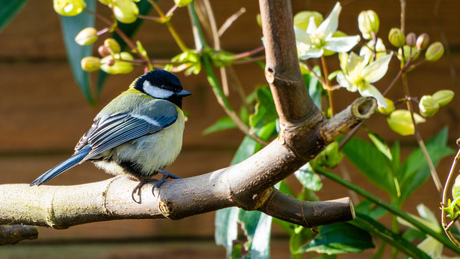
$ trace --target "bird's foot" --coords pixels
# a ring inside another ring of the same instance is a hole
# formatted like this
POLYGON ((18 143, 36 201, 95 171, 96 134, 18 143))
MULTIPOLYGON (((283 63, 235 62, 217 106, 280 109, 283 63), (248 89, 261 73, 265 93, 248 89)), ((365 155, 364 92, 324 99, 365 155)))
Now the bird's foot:
POLYGON ((154 188, 159 188, 168 178, 175 179, 182 179, 182 178, 166 171, 161 169, 158 169, 157 172, 163 175, 162 179, 160 179, 157 183, 156 182, 152 188, 152 193, 154 197, 155 195, 154 190, 156 189, 154 188))
POLYGON ((132 194, 132 198, 135 202, 140 203, 141 203, 141 188, 146 184, 155 182, 155 183, 152 188, 152 192, 153 196, 156 196, 154 192, 155 188, 160 188, 160 187, 168 178, 175 179, 182 179, 182 178, 166 171, 161 169, 159 169, 156 171, 164 176, 159 180, 155 179, 140 179, 140 181, 138 185, 134 188, 132 194), (134 198, 136 193, 138 197, 139 195, 139 201, 138 201, 134 198))
MULTIPOLYGON (((139 184, 133 189, 132 194, 132 198, 135 202, 140 203, 141 203, 141 189, 145 184, 153 182, 158 182, 158 180, 156 179, 140 179, 139 184), (139 201, 136 201, 135 196, 136 192, 139 197, 139 201)), ((157 184, 153 185, 156 186, 157 184)))

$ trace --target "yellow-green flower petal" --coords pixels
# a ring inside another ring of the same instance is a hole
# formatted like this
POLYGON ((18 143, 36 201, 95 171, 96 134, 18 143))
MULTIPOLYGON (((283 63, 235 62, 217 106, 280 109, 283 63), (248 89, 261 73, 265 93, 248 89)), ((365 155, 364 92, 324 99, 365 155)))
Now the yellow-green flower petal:
POLYGON ((367 82, 373 83, 381 79, 386 73, 388 69, 388 66, 392 56, 392 54, 389 54, 371 63, 366 67, 363 69, 362 73, 362 77, 364 77, 367 82))

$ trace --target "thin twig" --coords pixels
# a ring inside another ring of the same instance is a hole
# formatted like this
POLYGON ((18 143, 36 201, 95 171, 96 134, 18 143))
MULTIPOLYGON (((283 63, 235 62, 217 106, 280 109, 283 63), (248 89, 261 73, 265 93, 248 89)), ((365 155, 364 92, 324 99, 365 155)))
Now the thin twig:
POLYGON ((173 37, 181 50, 184 52, 188 50, 187 46, 185 44, 178 34, 175 29, 169 21, 168 18, 168 16, 165 16, 165 15, 156 3, 152 0, 148 0, 151 5, 152 5, 159 15, 164 22, 164 23, 167 27, 173 37))
POLYGON ((221 37, 224 33, 240 16, 246 12, 246 9, 243 7, 234 14, 227 19, 219 29, 218 32, 218 36, 221 37))
MULTIPOLYGON (((150 64, 150 60, 146 56, 142 55, 142 53, 138 48, 136 44, 120 29, 118 27, 114 27, 115 32, 122 38, 129 47, 133 50, 148 64, 150 64)), ((113 22, 96 12, 94 12, 88 9, 85 9, 86 11, 102 21, 111 27, 113 26, 113 22)), ((132 61, 127 61, 130 62, 132 61)))
POLYGON ((263 46, 261 46, 257 48, 256 49, 240 53, 241 54, 237 54, 232 57, 235 59, 239 59, 248 57, 252 55, 260 52, 265 50, 265 47, 263 46))
MULTIPOLYGON (((411 117, 412 122, 414 126, 414 134, 417 141, 428 164, 433 180, 437 190, 441 196, 442 190, 442 185, 440 180, 433 163, 427 150, 423 140, 418 129, 415 119, 414 114, 414 109, 411 101, 407 102, 406 101, 407 109, 410 111, 411 117)), ((406 98, 410 97, 409 87, 408 85, 407 76, 405 72, 403 72, 402 75, 403 87, 405 94, 406 98)))
POLYGON ((252 63, 258 61, 264 60, 267 57, 263 56, 258 56, 260 57, 256 57, 245 59, 241 59, 232 61, 232 64, 243 64, 252 63))
POLYGON ((324 77, 326 84, 325 86, 323 83, 324 88, 326 88, 328 95, 330 112, 330 116, 333 117, 335 113, 334 108, 334 102, 333 93, 331 89, 331 85, 329 80, 328 77, 329 75, 326 62, 324 56, 324 54, 321 58, 322 65, 324 77))
POLYGON ((306 65, 310 72, 314 73, 313 74, 318 80, 322 85, 327 85, 325 81, 315 72, 309 63, 305 61, 304 64, 306 65))
MULTIPOLYGON (((449 173, 444 187, 442 198, 442 208, 443 208, 448 204, 447 199, 448 193, 451 189, 453 184, 454 173, 456 170, 457 164, 460 158, 460 149, 459 149, 454 159, 449 173)), ((456 246, 460 247, 460 243, 458 241, 452 234, 450 230, 451 225, 455 222, 457 221, 455 220, 454 219, 451 223, 447 224, 447 219, 446 210, 442 209, 442 216, 441 214, 442 225, 444 229, 446 234, 449 238, 456 246)))

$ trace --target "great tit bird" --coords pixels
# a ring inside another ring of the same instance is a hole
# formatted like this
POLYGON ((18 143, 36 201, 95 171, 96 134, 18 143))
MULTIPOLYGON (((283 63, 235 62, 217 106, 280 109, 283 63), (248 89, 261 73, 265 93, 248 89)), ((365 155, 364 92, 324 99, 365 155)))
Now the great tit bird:
POLYGON ((29 185, 40 185, 73 167, 86 161, 91 161, 98 167, 113 175, 127 175, 141 181, 132 194, 159 172, 164 177, 153 186, 158 188, 167 178, 181 178, 162 169, 171 164, 177 157, 181 149, 185 120, 182 108, 182 98, 192 94, 188 91, 184 90, 178 78, 172 73, 162 70, 154 70, 139 77, 131 84, 128 90, 122 93, 101 110, 95 118, 92 126, 81 138, 76 146, 74 155, 43 174, 29 185))

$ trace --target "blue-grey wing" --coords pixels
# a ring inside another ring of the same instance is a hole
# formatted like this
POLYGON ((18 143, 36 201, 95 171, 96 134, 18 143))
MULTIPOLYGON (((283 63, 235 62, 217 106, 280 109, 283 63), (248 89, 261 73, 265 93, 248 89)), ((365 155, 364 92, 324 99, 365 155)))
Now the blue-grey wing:
POLYGON ((153 134, 162 130, 170 126, 177 120, 178 114, 177 110, 174 104, 164 100, 154 100, 147 103, 138 109, 129 113, 119 113, 104 117, 99 118, 82 138, 76 147, 76 150, 87 145, 91 145, 91 151, 81 162, 95 157, 105 151, 130 141, 149 134, 153 134))

